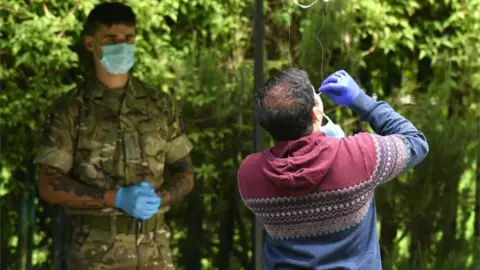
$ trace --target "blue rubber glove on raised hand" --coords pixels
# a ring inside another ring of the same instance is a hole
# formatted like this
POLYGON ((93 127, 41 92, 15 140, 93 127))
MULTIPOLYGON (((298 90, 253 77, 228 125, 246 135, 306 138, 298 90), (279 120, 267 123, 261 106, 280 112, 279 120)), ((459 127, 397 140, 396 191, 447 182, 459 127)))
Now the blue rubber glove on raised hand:
POLYGON ((139 184, 134 186, 124 187, 119 189, 115 198, 115 206, 123 210, 128 214, 138 219, 144 220, 149 218, 155 214, 158 210, 161 204, 161 199, 155 192, 148 182, 144 181, 139 184))
POLYGON ((354 80, 347 72, 341 70, 332 74, 324 80, 321 86, 318 91, 321 93, 323 93, 332 99, 336 104, 349 107, 351 106, 358 95, 362 91, 358 85, 354 80))

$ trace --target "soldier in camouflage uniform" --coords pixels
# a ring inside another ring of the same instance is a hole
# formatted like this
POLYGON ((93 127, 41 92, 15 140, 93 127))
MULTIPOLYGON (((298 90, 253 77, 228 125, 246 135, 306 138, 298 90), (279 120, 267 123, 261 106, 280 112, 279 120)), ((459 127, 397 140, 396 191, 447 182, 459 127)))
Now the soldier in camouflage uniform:
POLYGON ((183 132, 183 126, 173 101, 168 95, 155 90, 129 73, 134 61, 135 27, 136 18, 130 7, 117 3, 104 3, 95 7, 88 17, 84 31, 84 44, 86 49, 92 52, 95 66, 95 71, 74 89, 54 103, 51 113, 46 123, 35 162, 38 166, 40 198, 48 202, 65 206, 71 222, 73 234, 68 256, 69 269, 174 269, 169 247, 170 231, 164 223, 164 212, 173 204, 189 193, 194 185, 190 155, 192 145, 183 132), (164 169, 169 172, 170 177, 164 179, 164 169))

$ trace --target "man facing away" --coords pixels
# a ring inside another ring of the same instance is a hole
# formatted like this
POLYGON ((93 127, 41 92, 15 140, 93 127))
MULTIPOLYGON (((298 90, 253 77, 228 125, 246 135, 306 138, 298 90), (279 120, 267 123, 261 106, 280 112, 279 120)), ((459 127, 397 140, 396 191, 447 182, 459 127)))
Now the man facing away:
POLYGON ((341 128, 328 120, 328 124, 322 127, 323 104, 313 88, 306 72, 296 69, 287 69, 270 79, 255 96, 256 116, 260 124, 275 140, 275 146, 262 152, 250 155, 243 160, 238 171, 239 192, 246 205, 263 223, 267 232, 264 251, 265 269, 377 270, 382 269, 376 226, 376 213, 374 199, 375 188, 420 163, 428 153, 428 146, 425 136, 406 119, 397 113, 386 102, 378 102, 366 95, 345 71, 337 71, 325 80, 319 90, 339 105, 349 107, 359 114, 361 120, 368 122, 376 134, 362 133, 352 136, 345 137, 341 128))
POLYGON ((181 121, 173 101, 168 95, 155 90, 129 73, 134 62, 136 18, 131 8, 119 3, 104 3, 95 7, 88 16, 84 29, 84 46, 91 53, 95 69, 77 87, 55 102, 44 128, 39 151, 34 162, 38 164, 39 194, 44 201, 65 206, 73 228, 72 242, 69 249, 68 260, 69 269, 173 269, 171 254, 169 247, 170 231, 164 223, 164 213, 171 204, 179 201, 190 192, 193 186, 192 164, 189 154, 193 146, 184 134, 181 121), (164 180, 164 168, 169 170, 171 177, 164 180))

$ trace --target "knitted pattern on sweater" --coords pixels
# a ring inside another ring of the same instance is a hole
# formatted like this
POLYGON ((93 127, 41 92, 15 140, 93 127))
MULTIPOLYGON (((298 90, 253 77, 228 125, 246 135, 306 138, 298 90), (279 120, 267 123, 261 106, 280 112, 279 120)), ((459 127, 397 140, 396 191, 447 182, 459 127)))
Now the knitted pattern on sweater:
MULTIPOLYGON (((391 179, 404 170, 409 159, 410 150, 403 137, 398 135, 384 136, 363 133, 341 140, 330 138, 327 140, 337 140, 334 145, 336 155, 332 165, 335 169, 329 171, 321 181, 317 180, 310 192, 300 195, 290 195, 272 180, 265 178, 261 170, 265 153, 251 155, 242 165, 239 171, 239 183, 240 193, 247 207, 261 220, 270 236, 279 239, 294 239, 322 235, 336 232, 350 228, 358 224, 365 217, 374 196, 374 190, 376 186, 391 179), (345 179, 341 172, 347 170, 357 172, 362 179, 345 179), (264 195, 254 188, 265 189, 264 195), (326 187, 323 182, 329 182, 330 186, 326 187), (331 185, 337 186, 332 190, 331 185)), ((321 156, 317 158, 325 158, 321 156)))

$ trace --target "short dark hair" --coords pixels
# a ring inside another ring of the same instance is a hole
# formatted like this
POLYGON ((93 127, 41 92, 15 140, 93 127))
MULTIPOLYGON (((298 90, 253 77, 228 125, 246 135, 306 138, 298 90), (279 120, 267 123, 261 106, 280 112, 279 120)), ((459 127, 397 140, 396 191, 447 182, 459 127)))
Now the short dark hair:
POLYGON ((90 12, 84 25, 83 34, 86 35, 93 36, 97 31, 101 25, 105 25, 109 27, 116 24, 123 24, 135 27, 136 25, 136 16, 131 7, 126 5, 122 3, 114 2, 106 2, 98 5, 90 12))
POLYGON ((282 71, 269 79, 263 88, 258 90, 255 94, 255 114, 261 126, 277 141, 282 141, 295 140, 309 134, 313 131, 313 124, 312 111, 315 104, 312 86, 308 75, 305 71, 294 68, 289 68, 282 71))

